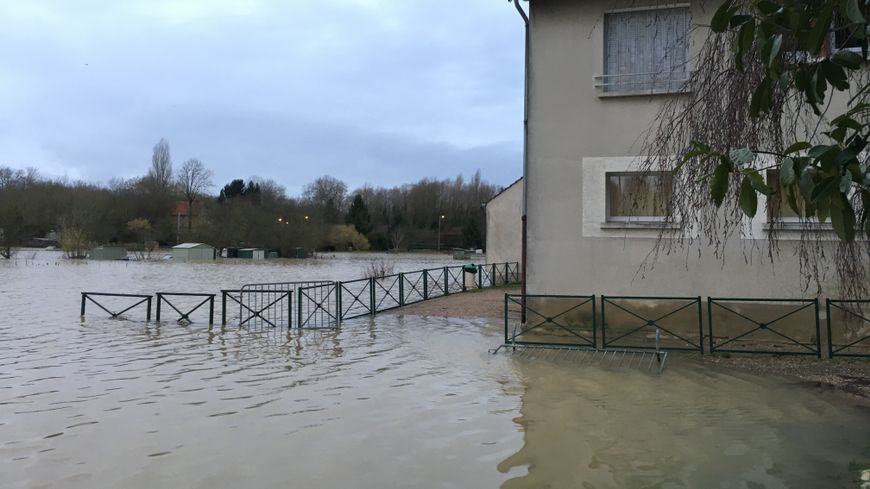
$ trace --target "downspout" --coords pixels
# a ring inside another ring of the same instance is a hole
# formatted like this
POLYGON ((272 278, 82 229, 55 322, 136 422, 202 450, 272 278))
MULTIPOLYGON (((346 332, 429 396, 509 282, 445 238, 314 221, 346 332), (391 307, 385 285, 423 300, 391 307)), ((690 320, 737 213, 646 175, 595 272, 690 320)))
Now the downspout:
POLYGON ((523 193, 521 225, 521 281, 522 311, 521 318, 522 324, 526 322, 527 267, 527 224, 529 176, 528 168, 529 164, 528 146, 529 122, 529 94, 530 58, 529 17, 520 5, 520 0, 513 0, 514 6, 524 22, 524 35, 525 39, 524 56, 524 106, 523 129, 523 193))

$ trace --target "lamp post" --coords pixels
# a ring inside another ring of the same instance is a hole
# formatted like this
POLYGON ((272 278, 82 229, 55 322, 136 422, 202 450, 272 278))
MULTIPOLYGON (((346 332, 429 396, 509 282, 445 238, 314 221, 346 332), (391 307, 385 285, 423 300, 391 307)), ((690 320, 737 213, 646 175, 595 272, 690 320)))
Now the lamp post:
POLYGON ((438 221, 437 245, 437 251, 440 252, 440 248, 441 228, 441 222, 444 218, 445 220, 445 215, 440 215, 438 221))

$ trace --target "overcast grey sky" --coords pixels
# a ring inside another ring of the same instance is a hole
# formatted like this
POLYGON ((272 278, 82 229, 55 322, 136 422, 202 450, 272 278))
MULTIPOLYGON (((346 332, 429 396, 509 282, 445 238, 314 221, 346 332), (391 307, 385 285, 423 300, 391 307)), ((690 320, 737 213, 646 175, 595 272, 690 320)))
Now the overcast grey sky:
POLYGON ((146 173, 153 144, 163 137, 170 141, 175 165, 196 156, 215 172, 215 184, 255 175, 275 179, 293 194, 319 175, 330 174, 347 182, 351 188, 364 184, 393 185, 428 177, 449 177, 481 170, 485 180, 507 185, 521 174, 522 102, 522 24, 511 4, 504 0, 464 0, 460 3, 435 0, 10 0, 0 3, 0 164, 20 168, 32 165, 49 175, 104 182, 113 177, 131 178, 146 173))

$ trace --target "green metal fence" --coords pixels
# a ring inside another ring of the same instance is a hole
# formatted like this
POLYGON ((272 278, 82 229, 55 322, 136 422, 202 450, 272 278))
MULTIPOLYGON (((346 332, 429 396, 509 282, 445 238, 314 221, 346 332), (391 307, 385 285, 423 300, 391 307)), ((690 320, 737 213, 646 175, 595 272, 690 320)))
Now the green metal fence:
POLYGON ((659 349, 697 351, 703 353, 703 319, 701 297, 612 296, 601 296, 601 335, 603 348, 659 349))
POLYGON ((708 302, 708 332, 710 352, 753 353, 821 356, 821 346, 818 299, 737 298, 717 298, 709 297, 708 302))
POLYGON ((549 295, 516 295, 506 294, 504 306, 505 321, 504 326, 504 345, 526 345, 575 346, 596 348, 596 296, 549 295), (525 312, 525 321, 523 321, 523 312, 525 312))
POLYGON ((836 356, 847 357, 870 357, 870 320, 865 312, 866 305, 870 304, 870 300, 838 300, 826 299, 826 315, 828 342, 828 355, 832 358, 836 356))

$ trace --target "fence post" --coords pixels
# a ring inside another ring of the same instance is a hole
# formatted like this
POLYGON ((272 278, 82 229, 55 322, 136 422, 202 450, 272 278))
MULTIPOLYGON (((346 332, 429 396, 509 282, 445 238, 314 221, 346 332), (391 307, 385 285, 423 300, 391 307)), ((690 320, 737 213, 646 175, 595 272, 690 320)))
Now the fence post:
POLYGON ((698 299, 698 314, 699 336, 699 347, 701 355, 703 356, 704 352, 703 324, 702 304, 701 300, 701 296, 698 296, 697 301, 698 299))
POLYGON ((712 313, 713 299, 708 296, 707 306, 708 320, 709 346, 709 351, 712 355, 714 352, 713 326, 712 313))
POLYGON ((424 268, 423 273, 423 300, 427 300, 428 298, 428 272, 424 268))
POLYGON ((341 282, 336 282, 334 286, 334 291, 335 289, 337 295, 336 300, 336 326, 340 326, 342 321, 341 314, 342 310, 341 309, 341 282))
POLYGON ((161 318, 161 310, 162 294, 158 292, 159 293, 156 293, 157 300, 156 305, 156 321, 159 322, 161 318))
POLYGON ((466 271, 464 265, 461 269, 460 273, 462 286, 462 292, 466 292, 467 290, 466 277, 466 271))
POLYGON ((828 298, 826 298, 826 317, 827 329, 828 357, 829 359, 833 357, 833 342, 832 335, 831 314, 830 310, 831 300, 828 298))
POLYGON ((497 284, 496 271, 496 264, 493 264, 491 268, 492 268, 491 273, 492 271, 490 278, 491 286, 496 288, 497 284))
POLYGON ((504 285, 507 285, 511 283, 510 279, 509 278, 509 264, 507 263, 505 263, 505 273, 504 277, 505 283, 504 285))
MULTIPOLYGON (((227 295, 227 291, 225 290, 221 290, 222 299, 221 312, 222 325, 226 325, 226 315, 227 295)), ((292 304, 291 302, 291 306, 292 308, 292 304)))
POLYGON ((592 339, 592 343, 593 349, 597 349, 597 333, 596 328, 597 318, 596 303, 595 296, 593 293, 592 298, 592 339))
MULTIPOLYGON (((603 294, 601 297, 601 322, 602 346, 603 350, 607 346, 606 339, 606 318, 605 314, 606 306, 606 298, 603 294)), ((593 296, 593 303, 594 301, 594 294, 593 296)))
POLYGON ((818 298, 814 298, 814 303, 816 334, 817 358, 821 359, 821 346, 819 312, 819 305, 818 298))
POLYGON ((509 337, 508 330, 509 330, 508 325, 508 303, 509 297, 508 293, 505 293, 504 300, 504 324, 505 344, 509 343, 508 342, 508 335, 509 337))
MULTIPOLYGON (((342 315, 343 310, 341 302, 343 287, 342 282, 338 281, 335 285, 336 289, 336 298, 337 316, 337 320, 340 320, 342 315)), ((353 308, 353 302, 351 306, 353 308)))
POLYGON ((297 302, 298 306, 297 313, 297 326, 300 330, 302 327, 302 304, 303 288, 301 287, 297 289, 298 293, 297 302))
POLYGON ((82 292, 81 295, 81 316, 83 319, 85 315, 86 303, 86 293, 82 292))
POLYGON ((478 271, 477 275, 478 281, 478 289, 482 289, 483 288, 482 283, 482 271, 483 269, 482 265, 477 265, 478 271))
POLYGON ((449 273, 448 268, 446 265, 443 269, 444 289, 444 295, 448 295, 449 293, 449 273))
POLYGON ((151 317, 152 297, 149 295, 147 299, 147 306, 146 321, 151 321, 151 317))
POLYGON ((376 312, 375 310, 376 306, 376 290, 375 292, 376 278, 372 277, 369 284, 370 292, 370 316, 374 316, 376 312))
POLYGON ((404 280, 405 280, 403 272, 399 272, 399 296, 400 294, 399 300, 400 306, 404 306, 405 302, 404 293, 404 280))
POLYGON ((210 296, 209 299, 209 325, 213 325, 214 321, 214 296, 210 296))

